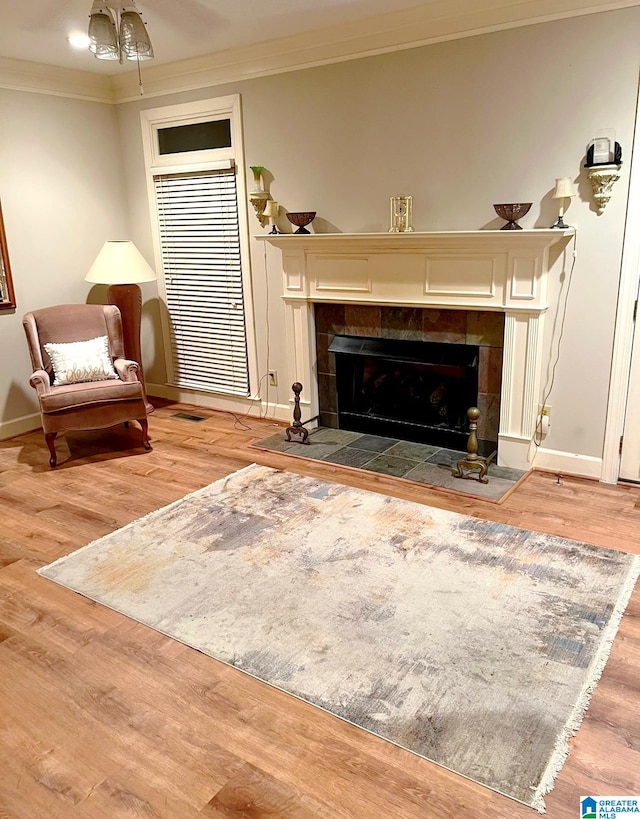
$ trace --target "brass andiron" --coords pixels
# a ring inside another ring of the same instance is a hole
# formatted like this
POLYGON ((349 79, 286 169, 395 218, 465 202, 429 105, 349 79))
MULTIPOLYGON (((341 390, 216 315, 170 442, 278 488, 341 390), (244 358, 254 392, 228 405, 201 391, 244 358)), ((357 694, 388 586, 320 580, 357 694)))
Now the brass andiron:
POLYGON ((469 436, 467 446, 467 457, 458 461, 456 470, 452 470, 453 477, 464 478, 476 477, 463 472, 464 468, 470 471, 479 470, 478 481, 486 484, 490 480, 486 476, 489 466, 495 456, 496 452, 492 453, 488 458, 482 457, 477 454, 478 448, 477 429, 480 412, 477 407, 470 407, 467 412, 467 416, 469 420, 469 436))
POLYGON ((286 428, 286 441, 291 441, 291 434, 301 435, 302 439, 301 443, 305 444, 309 444, 308 437, 308 431, 301 422, 300 396, 303 386, 300 382, 294 382, 292 388, 294 395, 294 400, 293 419, 292 424, 286 428))

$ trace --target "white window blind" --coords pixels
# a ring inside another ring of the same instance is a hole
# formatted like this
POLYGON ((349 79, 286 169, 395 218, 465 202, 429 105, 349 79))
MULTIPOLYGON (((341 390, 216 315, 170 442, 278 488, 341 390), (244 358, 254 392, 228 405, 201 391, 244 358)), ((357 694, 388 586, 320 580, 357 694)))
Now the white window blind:
POLYGON ((234 168, 202 172, 159 175, 154 177, 163 272, 171 329, 172 366, 171 380, 175 386, 245 396, 249 394, 248 365, 236 185, 234 168))

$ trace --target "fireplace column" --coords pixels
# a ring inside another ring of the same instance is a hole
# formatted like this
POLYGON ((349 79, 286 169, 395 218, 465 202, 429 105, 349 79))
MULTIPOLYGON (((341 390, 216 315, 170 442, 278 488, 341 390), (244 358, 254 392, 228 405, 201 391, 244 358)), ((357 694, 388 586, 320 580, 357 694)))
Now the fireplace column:
POLYGON ((531 437, 535 431, 538 398, 541 388, 540 379, 544 317, 543 313, 505 310, 505 315, 500 422, 498 457, 498 465, 506 465, 521 469, 529 469, 529 453, 531 437))
MULTIPOLYGON (((318 415, 319 410, 314 308, 313 303, 299 300, 285 299, 286 307, 286 329, 287 357, 289 368, 287 375, 289 385, 295 382, 300 382, 303 386, 303 392, 300 401, 303 422, 318 415)), ((314 423, 308 426, 312 430, 318 424, 314 423)), ((292 397, 288 400, 293 408, 294 401, 292 397)))

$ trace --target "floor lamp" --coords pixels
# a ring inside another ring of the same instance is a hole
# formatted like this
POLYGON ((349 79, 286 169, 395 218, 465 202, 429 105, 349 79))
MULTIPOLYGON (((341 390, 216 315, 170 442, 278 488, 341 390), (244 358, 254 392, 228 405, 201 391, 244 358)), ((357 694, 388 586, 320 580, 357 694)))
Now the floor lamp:
POLYGON ((127 358, 137 362, 139 366, 138 374, 145 394, 145 402, 147 413, 153 412, 155 407, 147 400, 142 362, 140 338, 142 295, 139 283, 155 281, 158 277, 131 240, 112 240, 106 241, 85 278, 90 283, 109 284, 108 295, 109 303, 118 307, 122 317, 124 347, 127 358))

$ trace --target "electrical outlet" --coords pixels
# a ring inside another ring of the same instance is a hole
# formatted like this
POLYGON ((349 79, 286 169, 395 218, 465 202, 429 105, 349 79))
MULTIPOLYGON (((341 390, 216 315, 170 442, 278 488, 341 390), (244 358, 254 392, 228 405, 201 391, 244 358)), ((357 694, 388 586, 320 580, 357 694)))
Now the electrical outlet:
POLYGON ((268 372, 268 382, 270 386, 272 386, 276 387, 278 384, 277 371, 273 370, 272 370, 268 372))
POLYGON ((548 416, 550 421, 551 415, 551 411, 552 407, 547 404, 544 405, 540 404, 538 408, 538 417, 543 417, 548 416))

